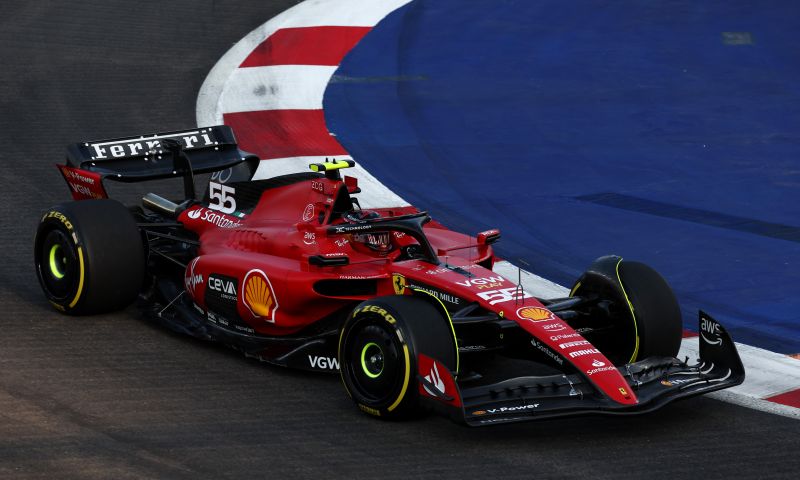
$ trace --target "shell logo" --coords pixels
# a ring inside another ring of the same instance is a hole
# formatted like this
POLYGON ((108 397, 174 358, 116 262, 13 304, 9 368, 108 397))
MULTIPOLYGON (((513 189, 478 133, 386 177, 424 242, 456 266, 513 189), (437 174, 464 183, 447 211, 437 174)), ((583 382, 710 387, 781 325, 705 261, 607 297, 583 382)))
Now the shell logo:
POLYGON ((552 312, 545 308, 541 307, 532 307, 523 307, 517 310, 517 315, 521 318, 529 320, 533 322, 540 322, 544 321, 553 320, 556 318, 552 312))
POLYGON ((258 269, 253 269, 246 274, 243 283, 243 302, 255 317, 263 319, 274 324, 276 311, 279 305, 270 281, 266 274, 262 271, 258 269))

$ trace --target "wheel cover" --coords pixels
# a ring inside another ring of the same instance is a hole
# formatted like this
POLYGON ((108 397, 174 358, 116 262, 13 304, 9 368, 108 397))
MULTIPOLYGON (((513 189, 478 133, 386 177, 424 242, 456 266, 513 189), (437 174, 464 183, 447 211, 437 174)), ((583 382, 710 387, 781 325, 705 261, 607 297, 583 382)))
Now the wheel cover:
POLYGON ((38 247, 36 253, 37 272, 44 290, 51 300, 60 303, 73 297, 78 288, 79 272, 80 268, 77 250, 68 235, 61 230, 56 228, 45 233, 44 238, 38 247))
POLYGON ((60 244, 55 244, 50 248, 49 259, 50 273, 56 278, 60 280, 65 276, 66 268, 66 259, 61 251, 62 249, 60 244))
POLYGON ((383 352, 379 345, 373 342, 369 342, 362 348, 361 355, 361 366, 364 373, 371 378, 376 378, 380 376, 383 371, 384 365, 383 352))
POLYGON ((396 399, 402 387, 408 366, 404 354, 404 350, 395 332, 380 318, 359 321, 348 334, 344 344, 343 373, 347 374, 354 398, 361 403, 381 409, 396 399))

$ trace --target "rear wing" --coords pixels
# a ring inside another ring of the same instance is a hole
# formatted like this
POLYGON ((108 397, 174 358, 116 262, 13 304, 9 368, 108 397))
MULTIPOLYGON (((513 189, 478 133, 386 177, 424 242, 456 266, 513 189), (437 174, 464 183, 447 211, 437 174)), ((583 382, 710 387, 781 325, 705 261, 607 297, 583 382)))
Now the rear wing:
POLYGON ((159 133, 148 135, 84 142, 71 145, 67 147, 67 166, 97 173, 104 177, 124 182, 133 182, 179 176, 186 167, 175 154, 164 146, 165 141, 172 140, 178 143, 182 150, 189 157, 191 170, 195 173, 210 173, 230 168, 248 160, 258 162, 258 157, 239 149, 232 129, 225 125, 221 125, 190 130, 159 133))
POLYGON ((67 146, 67 164, 59 167, 71 189, 75 200, 107 197, 101 183, 106 178, 122 182, 137 182, 183 176, 187 198, 194 198, 193 174, 220 172, 230 168, 231 173, 227 178, 236 177, 237 181, 251 179, 259 163, 258 156, 239 150, 234 133, 228 125, 201 127, 191 130, 166 132, 147 135, 83 142, 67 146))

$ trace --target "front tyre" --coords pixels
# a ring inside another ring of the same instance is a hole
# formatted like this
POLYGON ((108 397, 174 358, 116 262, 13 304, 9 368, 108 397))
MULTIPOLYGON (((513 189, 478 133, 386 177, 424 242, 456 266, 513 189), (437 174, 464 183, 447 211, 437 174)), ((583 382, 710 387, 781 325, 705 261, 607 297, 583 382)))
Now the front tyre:
POLYGON ((679 305, 672 290, 663 277, 650 267, 640 262, 628 261, 614 255, 597 259, 576 283, 570 295, 600 299, 598 306, 590 315, 591 322, 583 326, 599 333, 595 336, 587 333, 586 338, 617 365, 634 362, 652 356, 675 357, 678 353, 682 338, 682 318, 679 305))
POLYGON ((356 307, 341 331, 339 345, 340 373, 347 392, 363 412, 383 418, 392 419, 408 416, 418 411, 419 391, 417 377, 417 354, 424 353, 440 362, 453 372, 457 367, 457 350, 449 321, 428 299, 412 296, 388 296, 365 301, 356 307))
POLYGON ((54 307, 60 311, 71 314, 95 314, 124 308, 135 299, 141 288, 145 272, 145 261, 143 244, 135 221, 128 210, 119 202, 107 199, 64 203, 56 206, 45 213, 40 222, 35 239, 34 257, 37 276, 45 295, 54 307))

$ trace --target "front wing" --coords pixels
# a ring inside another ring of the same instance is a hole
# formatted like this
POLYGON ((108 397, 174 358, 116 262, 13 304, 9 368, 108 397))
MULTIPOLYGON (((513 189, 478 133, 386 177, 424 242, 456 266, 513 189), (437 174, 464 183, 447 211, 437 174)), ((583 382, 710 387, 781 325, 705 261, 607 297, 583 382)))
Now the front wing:
POLYGON ((653 357, 618 368, 639 401, 634 405, 622 405, 601 394, 582 373, 545 376, 516 377, 493 384, 477 387, 461 387, 444 367, 436 368, 437 379, 430 372, 428 365, 442 365, 421 355, 419 380, 421 397, 426 405, 470 426, 478 426, 586 414, 639 414, 655 410, 673 401, 738 385, 744 381, 745 372, 734 343, 720 323, 701 311, 699 316, 700 334, 700 357, 695 364, 669 357, 653 357))

